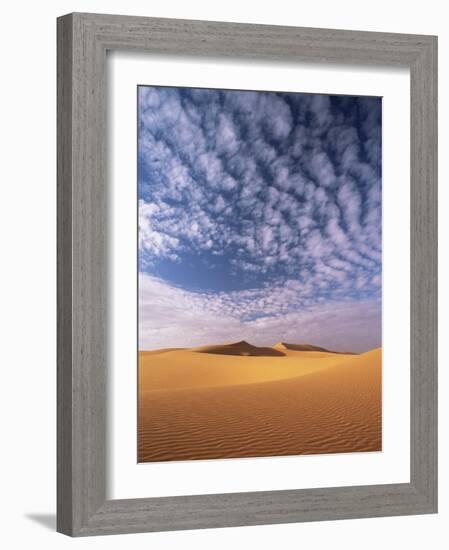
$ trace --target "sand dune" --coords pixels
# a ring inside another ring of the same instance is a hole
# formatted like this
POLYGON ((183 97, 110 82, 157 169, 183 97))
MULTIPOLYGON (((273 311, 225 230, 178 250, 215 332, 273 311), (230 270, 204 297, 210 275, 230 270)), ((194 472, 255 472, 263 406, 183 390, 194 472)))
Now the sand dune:
POLYGON ((287 379, 311 372, 337 364, 342 361, 342 356, 328 353, 308 352, 290 352, 284 356, 275 357, 259 356, 233 356, 225 354, 217 354, 199 353, 193 348, 184 350, 162 350, 161 355, 154 352, 140 352, 139 357, 139 391, 168 391, 178 389, 193 389, 203 387, 234 386, 287 379))
POLYGON ((354 355, 350 352, 341 352, 329 350, 321 347, 308 344, 295 344, 280 342, 273 346, 273 348, 283 352, 287 350, 294 351, 308 351, 308 352, 312 351, 316 352, 333 353, 340 353, 348 355, 354 355))
POLYGON ((235 347, 246 352, 251 345, 253 355, 232 354, 206 351, 202 348, 164 350, 157 352, 140 352, 139 357, 139 462, 157 461, 330 453, 360 451, 375 451, 381 449, 381 350, 377 349, 361 355, 342 354, 323 351, 307 351, 284 348, 282 356, 256 355, 257 347, 244 342, 219 346, 209 346, 210 349, 235 347))
POLYGON ((284 356, 285 353, 273 347, 260 347, 252 345, 245 341, 241 341, 229 344, 206 346, 189 349, 196 352, 212 354, 225 355, 252 356, 284 356))

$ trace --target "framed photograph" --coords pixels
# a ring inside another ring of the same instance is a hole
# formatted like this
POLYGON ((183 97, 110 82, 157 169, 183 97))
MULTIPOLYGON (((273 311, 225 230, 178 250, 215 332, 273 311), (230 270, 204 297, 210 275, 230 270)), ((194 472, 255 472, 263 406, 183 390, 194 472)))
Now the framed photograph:
POLYGON ((432 513, 437 509, 437 38, 426 36, 74 13, 58 20, 58 532, 78 536, 432 513))

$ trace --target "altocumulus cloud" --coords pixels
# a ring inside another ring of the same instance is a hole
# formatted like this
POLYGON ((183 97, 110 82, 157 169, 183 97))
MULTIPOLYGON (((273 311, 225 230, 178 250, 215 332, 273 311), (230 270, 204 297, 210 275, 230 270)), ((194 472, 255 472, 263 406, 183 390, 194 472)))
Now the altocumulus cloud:
POLYGON ((287 339, 361 351, 380 345, 381 300, 381 99, 371 98, 284 93, 208 90, 141 86, 138 93, 139 145, 139 247, 140 278, 139 327, 141 349, 178 345, 194 345, 245 337, 263 345, 287 339))

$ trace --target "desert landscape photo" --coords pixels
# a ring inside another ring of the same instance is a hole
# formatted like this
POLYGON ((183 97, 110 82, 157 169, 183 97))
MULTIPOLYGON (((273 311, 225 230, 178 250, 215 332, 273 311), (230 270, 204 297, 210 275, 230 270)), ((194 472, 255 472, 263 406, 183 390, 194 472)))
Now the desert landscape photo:
POLYGON ((140 398, 139 403, 139 461, 265 456, 366 451, 381 450, 381 350, 377 349, 360 355, 341 354, 281 343, 271 348, 259 348, 242 341, 232 344, 180 350, 163 350, 139 353, 140 398))
POLYGON ((382 451, 381 153, 381 98, 371 97, 138 86, 139 293, 138 298, 138 462, 152 462, 382 451))

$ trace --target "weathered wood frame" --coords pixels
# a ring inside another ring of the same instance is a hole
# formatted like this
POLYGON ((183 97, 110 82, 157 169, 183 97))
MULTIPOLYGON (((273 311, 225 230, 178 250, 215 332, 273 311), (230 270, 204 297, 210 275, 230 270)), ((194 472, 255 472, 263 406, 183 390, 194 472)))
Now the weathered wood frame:
POLYGON ((437 512, 437 37, 429 36, 286 27, 75 13, 58 18, 58 481, 57 530, 75 536, 217 527, 431 513, 437 512), (107 188, 106 167, 106 51, 127 49, 139 52, 335 63, 372 64, 409 67, 411 72, 411 476, 410 483, 330 488, 116 500, 106 500, 106 457, 107 295, 107 188))

